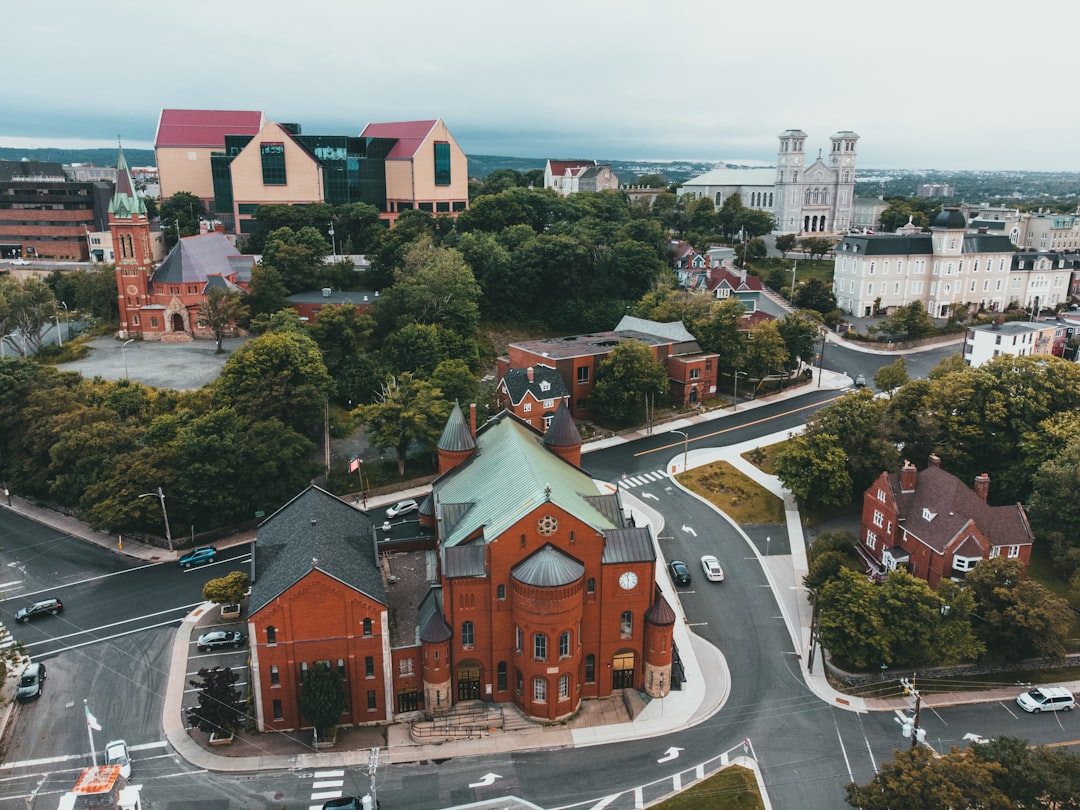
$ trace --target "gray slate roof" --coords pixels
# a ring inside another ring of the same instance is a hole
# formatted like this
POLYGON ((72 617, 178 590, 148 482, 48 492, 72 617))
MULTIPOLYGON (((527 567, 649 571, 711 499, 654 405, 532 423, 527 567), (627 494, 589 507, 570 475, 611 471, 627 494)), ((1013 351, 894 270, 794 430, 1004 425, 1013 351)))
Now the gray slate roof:
POLYGON ((581 579, 585 571, 585 565, 549 543, 512 567, 511 576, 516 580, 524 584, 539 587, 557 587, 569 585, 581 579))
POLYGON ((602 558, 602 564, 617 563, 655 561, 656 554, 649 527, 628 527, 609 530, 605 532, 605 543, 602 558))
POLYGON ((635 331, 663 338, 677 343, 697 341, 694 335, 689 332, 681 321, 663 323, 626 315, 621 319, 616 327, 615 331, 635 331))
POLYGON ((959 478, 936 466, 932 465, 918 472, 914 492, 902 493, 899 473, 889 474, 888 482, 897 506, 898 517, 903 519, 906 530, 939 553, 943 553, 948 544, 960 534, 971 519, 994 546, 1031 544, 1033 540, 1025 513, 1020 505, 990 506, 959 478), (924 515, 924 507, 933 517, 928 520, 924 515))
POLYGON ((570 395, 560 373, 552 367, 536 363, 532 368, 532 380, 529 381, 529 368, 509 368, 503 378, 504 388, 511 403, 516 406, 529 394, 537 401, 548 399, 560 399, 570 395), (548 388, 543 387, 546 382, 548 388))
MULTIPOLYGON (((232 260, 241 255, 223 234, 215 232, 207 234, 182 238, 171 251, 154 273, 152 280, 153 284, 171 284, 204 283, 213 275, 230 275, 233 270, 232 260)), ((249 266, 253 263, 253 257, 247 257, 246 261, 249 266)))
POLYGON ((387 601, 377 557, 371 522, 367 515, 326 491, 312 485, 295 497, 259 525, 254 550, 255 578, 250 597, 250 611, 255 613, 316 569, 383 604, 387 601))
POLYGON ((449 452, 462 452, 472 450, 475 446, 475 441, 472 435, 471 427, 465 419, 459 403, 455 402, 453 409, 437 445, 438 449, 449 452))
POLYGON ((572 417, 569 412, 568 408, 563 407, 557 409, 549 427, 544 436, 544 444, 550 447, 568 447, 581 446, 581 436, 572 417))

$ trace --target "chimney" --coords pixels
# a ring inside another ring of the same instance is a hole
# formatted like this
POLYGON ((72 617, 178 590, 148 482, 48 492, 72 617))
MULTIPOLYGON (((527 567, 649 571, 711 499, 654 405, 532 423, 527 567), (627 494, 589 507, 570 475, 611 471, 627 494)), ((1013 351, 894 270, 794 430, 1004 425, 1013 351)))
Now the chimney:
POLYGON ((934 467, 940 468, 941 462, 940 458, 934 453, 931 453, 929 457, 928 462, 929 466, 934 467))
POLYGON ((527 378, 529 383, 534 382, 534 370, 532 366, 527 368, 527 378))
POLYGON ((901 470, 900 477, 901 493, 909 493, 915 490, 917 478, 917 469, 909 460, 905 460, 904 465, 901 470))
POLYGON ((470 426, 471 434, 475 440, 477 430, 476 429, 476 404, 472 403, 470 406, 470 426))
POLYGON ((990 479, 988 473, 982 473, 974 478, 974 490, 976 495, 986 503, 988 499, 988 492, 990 483, 990 479))

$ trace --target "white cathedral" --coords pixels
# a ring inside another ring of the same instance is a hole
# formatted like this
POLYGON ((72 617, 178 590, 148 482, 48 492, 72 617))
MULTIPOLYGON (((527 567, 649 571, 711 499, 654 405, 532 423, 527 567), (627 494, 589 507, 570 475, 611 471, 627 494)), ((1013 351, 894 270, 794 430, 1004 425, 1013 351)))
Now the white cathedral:
POLYGON ((805 152, 806 133, 792 129, 780 134, 776 168, 723 168, 714 170, 687 181, 680 187, 679 194, 711 198, 718 209, 731 194, 737 194, 745 207, 771 212, 775 221, 774 233, 782 234, 844 234, 851 227, 853 207, 858 134, 850 131, 837 132, 830 137, 831 146, 827 157, 820 152, 811 163, 805 152))

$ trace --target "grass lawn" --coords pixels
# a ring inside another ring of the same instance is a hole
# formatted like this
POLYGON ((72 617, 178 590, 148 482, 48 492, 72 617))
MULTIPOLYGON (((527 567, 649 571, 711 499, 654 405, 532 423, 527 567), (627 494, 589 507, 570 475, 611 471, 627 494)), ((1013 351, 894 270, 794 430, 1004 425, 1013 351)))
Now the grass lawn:
POLYGON ((730 766, 696 783, 672 797, 658 804, 652 805, 655 810, 764 810, 764 804, 758 792, 756 781, 752 771, 738 766, 730 766))
POLYGON ((679 483, 708 500, 739 524, 774 524, 783 523, 785 519, 783 501, 739 472, 727 462, 716 462, 676 476, 679 483))
POLYGON ((766 473, 772 475, 776 475, 776 468, 775 459, 777 453, 787 442, 781 442, 764 447, 759 447, 742 454, 742 457, 766 473))

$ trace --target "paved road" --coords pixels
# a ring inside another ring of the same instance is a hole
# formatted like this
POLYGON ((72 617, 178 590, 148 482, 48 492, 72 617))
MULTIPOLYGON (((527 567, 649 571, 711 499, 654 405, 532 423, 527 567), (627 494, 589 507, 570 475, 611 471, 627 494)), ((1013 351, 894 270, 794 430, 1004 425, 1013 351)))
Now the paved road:
POLYGON ((90 342, 91 352, 85 359, 57 366, 62 370, 75 371, 88 378, 99 377, 109 380, 129 379, 150 386, 174 390, 191 390, 201 388, 216 379, 229 354, 242 344, 247 338, 230 338, 223 341, 223 354, 216 354, 216 342, 200 340, 184 343, 166 343, 140 340, 124 341, 109 337, 100 337, 90 342))

